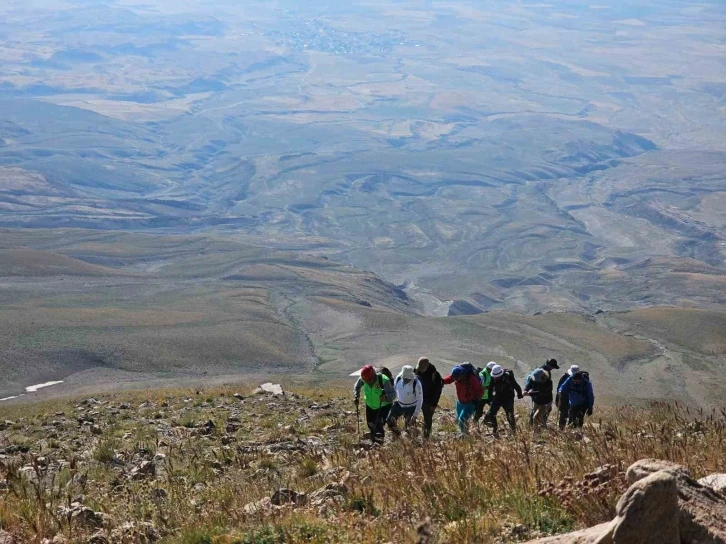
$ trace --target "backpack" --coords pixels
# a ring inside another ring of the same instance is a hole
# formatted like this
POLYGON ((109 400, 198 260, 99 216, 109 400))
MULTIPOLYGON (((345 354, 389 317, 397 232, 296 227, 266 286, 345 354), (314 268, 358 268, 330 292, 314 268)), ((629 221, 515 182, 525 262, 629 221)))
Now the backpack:
POLYGON ((531 378, 533 382, 540 384, 546 382, 549 377, 547 372, 543 368, 538 368, 531 372, 527 379, 529 380, 531 378))
MULTIPOLYGON (((419 381, 418 377, 416 375, 413 380, 413 389, 414 395, 416 392, 416 385, 419 381)), ((395 384, 397 385, 402 379, 402 377, 400 376, 396 379, 395 384)))
POLYGON ((392 384, 394 383, 394 378, 392 372, 386 367, 382 367, 378 370, 379 374, 381 374, 387 376, 392 384))
POLYGON ((467 376, 478 376, 478 372, 476 368, 470 363, 463 363, 460 365, 465 371, 467 376))

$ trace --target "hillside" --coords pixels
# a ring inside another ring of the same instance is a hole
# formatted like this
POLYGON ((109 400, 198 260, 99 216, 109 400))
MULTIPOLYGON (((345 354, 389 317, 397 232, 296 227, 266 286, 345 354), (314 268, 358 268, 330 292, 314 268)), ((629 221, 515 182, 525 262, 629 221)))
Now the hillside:
POLYGON ((464 359, 482 365, 492 359, 514 370, 519 379, 550 356, 565 365, 576 363, 590 370, 598 385, 599 401, 606 404, 637 403, 668 399, 705 407, 722 405, 721 376, 726 365, 726 311, 661 307, 624 312, 519 314, 499 310, 472 316, 433 318, 399 289, 369 273, 323 258, 204 236, 167 236, 76 230, 6 230, 0 233, 0 379, 0 398, 19 395, 27 386, 58 380, 65 382, 36 394, 42 396, 199 382, 217 383, 237 377, 293 376, 305 383, 339 380, 368 363, 396 369, 426 353, 443 371, 464 359))
MULTIPOLYGON (((600 409, 581 432, 550 431, 535 439, 528 430, 495 440, 483 428, 467 440, 453 440, 455 426, 450 404, 439 410, 430 444, 405 435, 373 449, 357 435, 355 414, 348 390, 324 387, 297 389, 282 396, 252 393, 250 386, 229 386, 222 388, 148 391, 32 404, 4 410, 0 431, 0 536, 16 535, 17 542, 89 543, 264 544, 415 542, 450 544, 521 542, 611 520, 618 497, 628 487, 624 470, 637 459, 655 457, 684 465, 696 479, 726 467, 726 413, 690 413, 661 403, 642 408, 600 409)), ((525 417, 523 405, 519 406, 520 421, 525 417)))

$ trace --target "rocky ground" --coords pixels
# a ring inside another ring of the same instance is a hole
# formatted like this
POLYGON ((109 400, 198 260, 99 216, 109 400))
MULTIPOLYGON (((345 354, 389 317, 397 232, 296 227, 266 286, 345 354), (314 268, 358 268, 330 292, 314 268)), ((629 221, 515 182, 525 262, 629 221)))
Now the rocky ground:
POLYGON ((389 437, 385 446, 373 448, 357 434, 356 414, 345 390, 295 390, 284 394, 227 387, 210 390, 158 390, 6 407, 0 421, 0 543, 142 543, 415 542, 517 542, 554 535, 606 522, 617 516, 618 497, 630 486, 625 470, 634 461, 649 456, 681 464, 695 477, 703 477, 726 467, 726 412, 692 413, 675 406, 654 405, 647 409, 608 409, 597 415, 583 432, 550 431, 536 437, 523 425, 521 433, 496 440, 483 429, 474 431, 470 440, 456 440, 450 406, 439 411, 433 438, 428 444, 413 436, 389 437))

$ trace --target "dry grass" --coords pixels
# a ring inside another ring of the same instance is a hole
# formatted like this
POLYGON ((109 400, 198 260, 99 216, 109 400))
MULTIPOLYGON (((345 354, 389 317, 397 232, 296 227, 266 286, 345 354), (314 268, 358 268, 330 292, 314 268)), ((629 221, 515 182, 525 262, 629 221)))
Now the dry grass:
POLYGON ((0 527, 18 536, 20 541, 37 543, 60 534, 59 541, 85 543, 99 529, 114 542, 266 543, 415 541, 419 525, 427 517, 438 542, 462 543, 524 540, 609 520, 624 485, 622 471, 637 458, 654 457, 685 464, 696 478, 723 468, 726 463, 726 412, 691 412, 680 406, 656 404, 646 409, 605 409, 580 433, 552 431, 536 437, 524 427, 518 436, 498 439, 476 432, 470 440, 455 440, 450 408, 442 409, 430 444, 402 437, 372 451, 358 440, 353 409, 343 390, 299 390, 283 398, 244 394, 244 400, 232 396, 239 389, 139 392, 99 398, 100 405, 67 401, 11 408, 2 415, 13 422, 0 436, 6 456, 0 461, 0 482, 7 483, 0 506, 0 527), (273 506, 267 504, 254 511, 244 506, 270 497, 279 487, 309 493, 337 481, 345 484, 345 494, 318 504, 273 506), (72 513, 74 501, 104 514, 100 519, 72 513), (595 480, 585 475, 606 464, 609 477, 595 480))

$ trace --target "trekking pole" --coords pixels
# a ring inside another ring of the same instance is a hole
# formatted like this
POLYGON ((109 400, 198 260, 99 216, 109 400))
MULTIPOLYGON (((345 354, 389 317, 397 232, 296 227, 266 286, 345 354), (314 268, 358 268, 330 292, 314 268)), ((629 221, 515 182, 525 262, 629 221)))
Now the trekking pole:
POLYGON ((359 405, 360 404, 356 403, 356 409, 357 429, 357 433, 360 438, 360 422, 359 409, 359 405))

